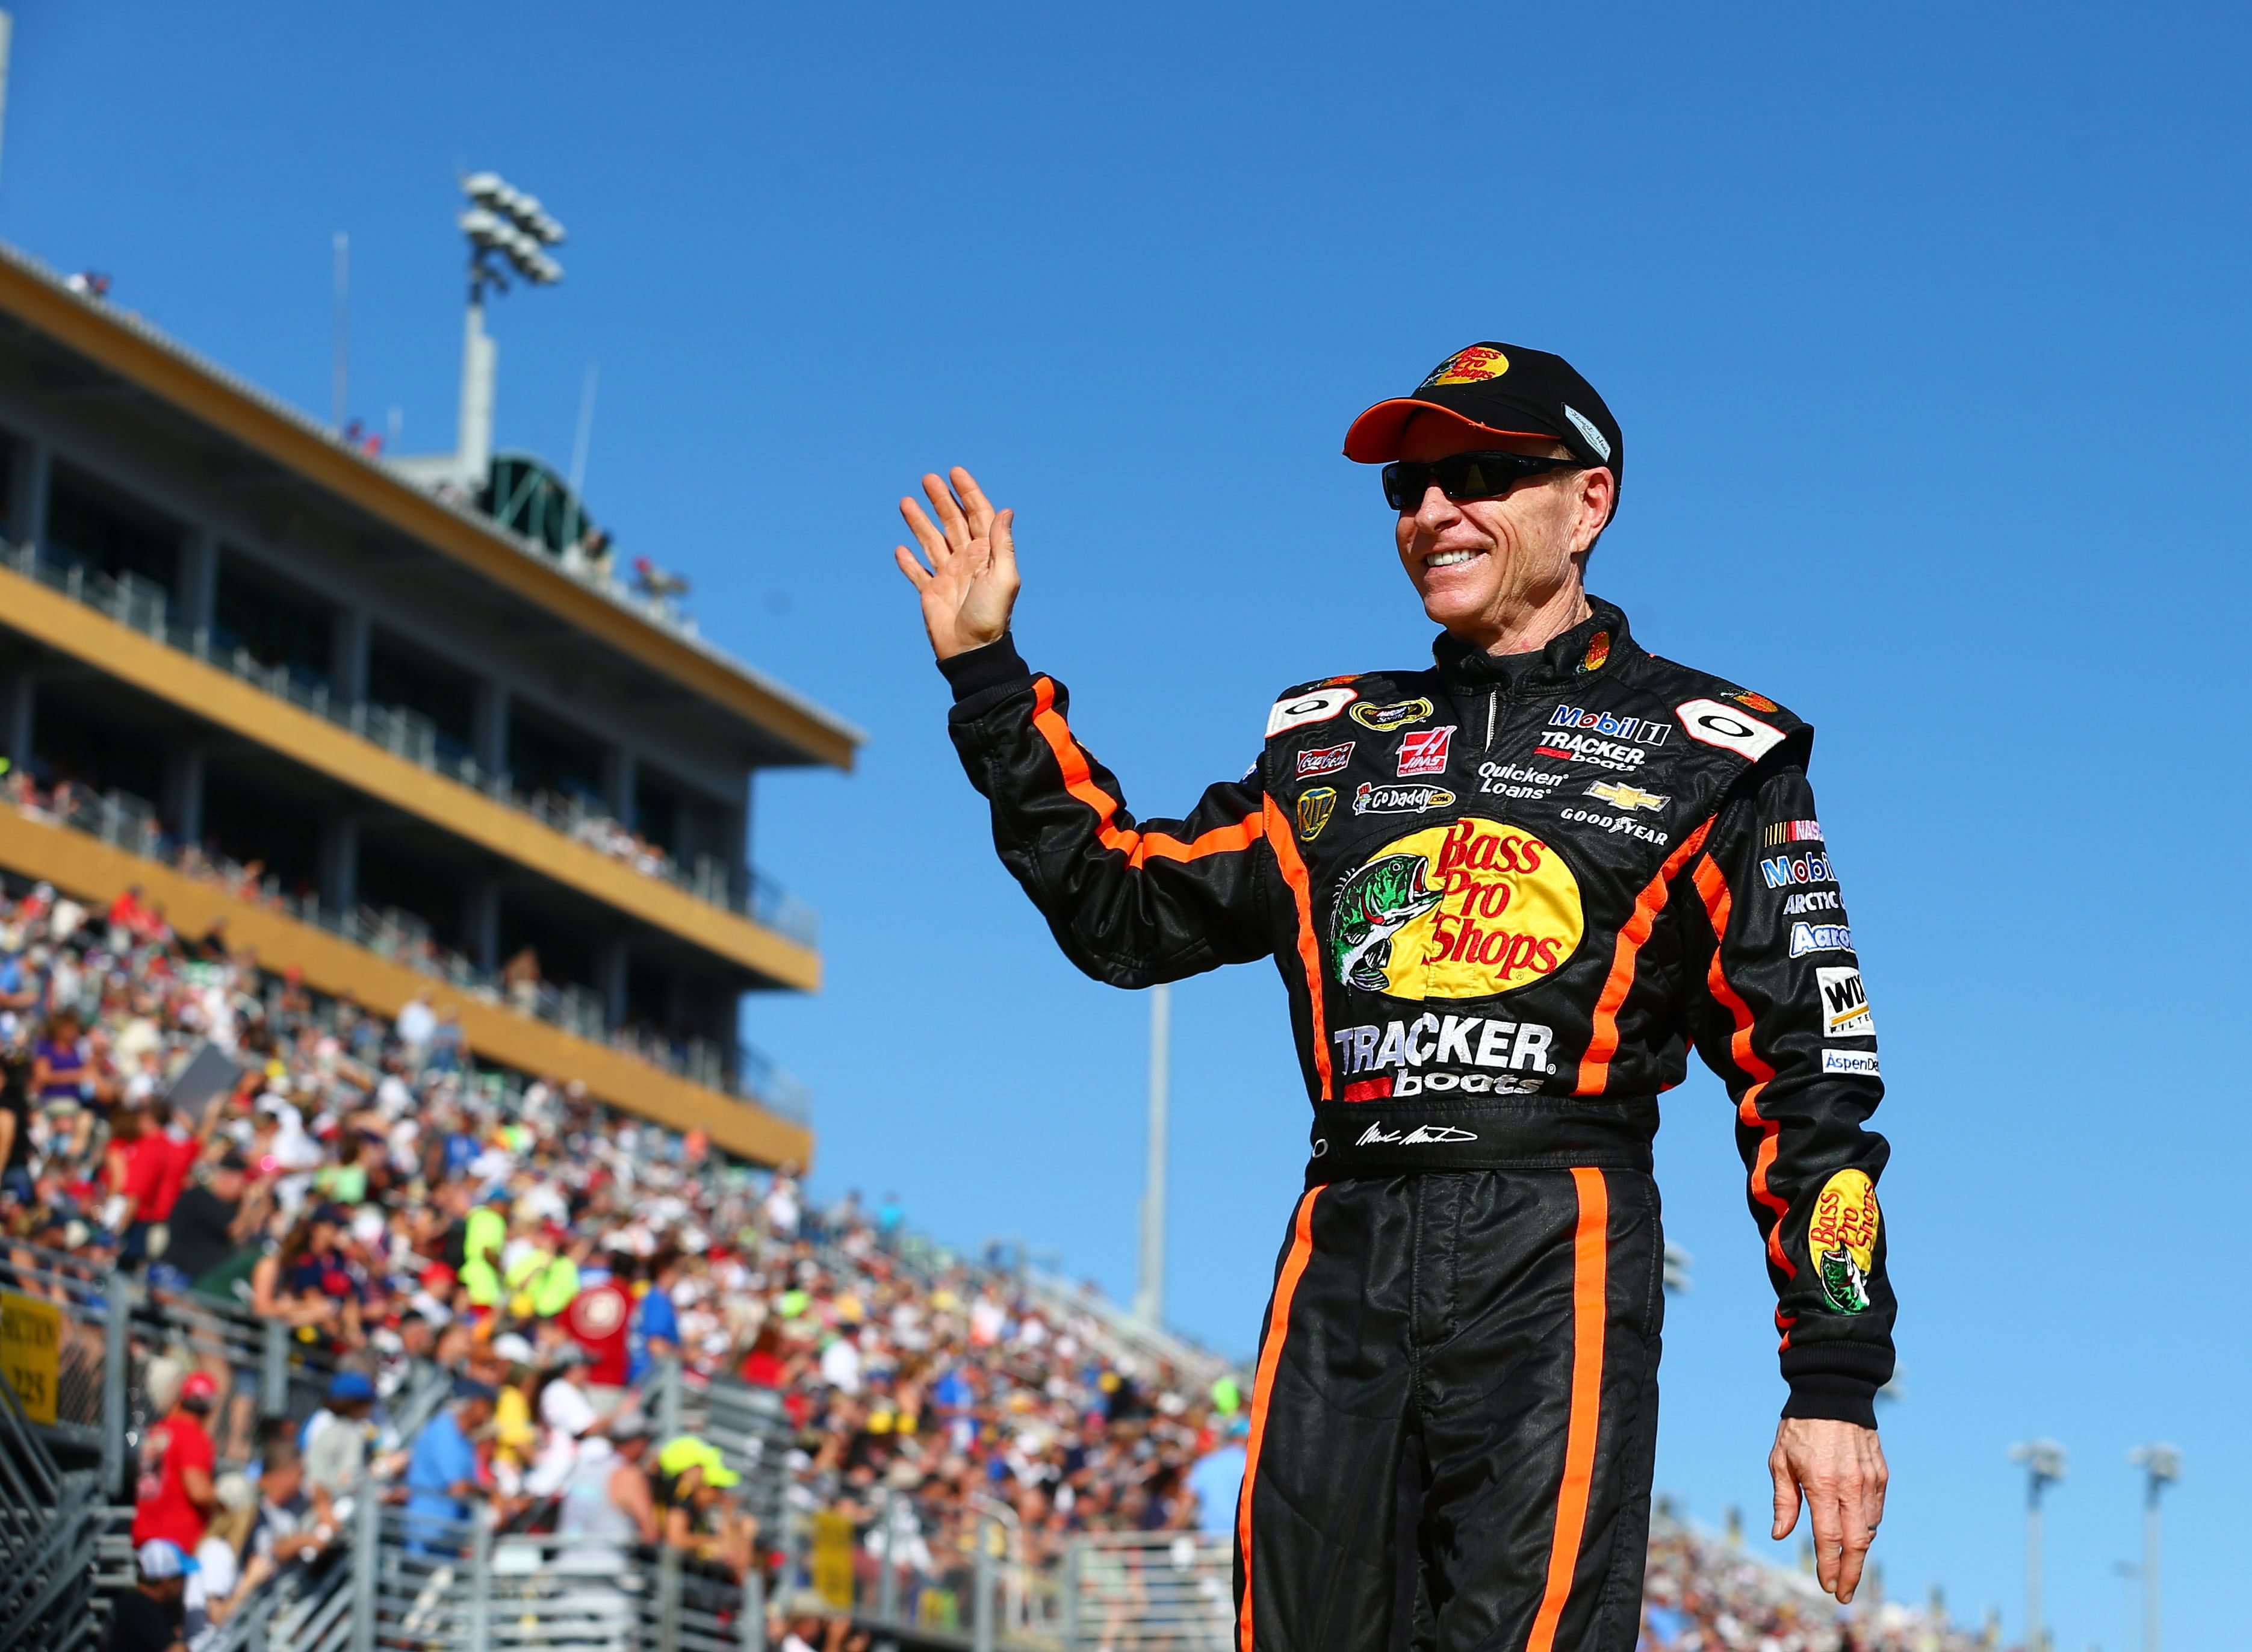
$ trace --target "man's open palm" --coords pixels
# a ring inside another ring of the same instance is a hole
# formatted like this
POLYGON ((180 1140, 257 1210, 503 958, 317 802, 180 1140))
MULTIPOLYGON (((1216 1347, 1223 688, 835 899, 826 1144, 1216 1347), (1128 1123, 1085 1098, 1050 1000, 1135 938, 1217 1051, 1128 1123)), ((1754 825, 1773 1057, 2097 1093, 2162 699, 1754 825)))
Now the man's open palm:
POLYGON ((1011 510, 995 511, 967 469, 957 466, 949 471, 950 483, 933 472, 921 479, 936 521, 911 497, 900 499, 901 514, 928 563, 928 568, 905 545, 895 548, 895 559, 904 575, 916 589, 934 653, 940 659, 994 642, 1005 633, 1020 582, 1013 547, 1011 510))

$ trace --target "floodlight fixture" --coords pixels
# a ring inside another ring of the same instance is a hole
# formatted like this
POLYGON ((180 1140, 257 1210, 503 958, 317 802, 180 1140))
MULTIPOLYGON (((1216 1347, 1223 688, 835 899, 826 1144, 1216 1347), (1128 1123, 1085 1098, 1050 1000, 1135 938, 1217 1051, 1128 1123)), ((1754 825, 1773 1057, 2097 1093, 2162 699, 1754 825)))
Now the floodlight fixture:
POLYGON ((480 171, 462 179, 461 188, 472 205, 457 217, 457 224, 470 241, 472 303, 479 303, 488 285, 505 289, 510 273, 532 285, 556 285, 563 277, 563 268, 544 249, 564 240, 564 227, 546 211, 537 198, 513 187, 496 172, 480 171))
POLYGON ((2011 1460, 2026 1465, 2028 1474, 2030 1495, 2034 1502, 2038 1502, 2040 1492, 2047 1485, 2061 1481, 2066 1476, 2068 1453, 2062 1446, 2053 1439, 2044 1438, 2013 1446, 2010 1449, 2011 1460))

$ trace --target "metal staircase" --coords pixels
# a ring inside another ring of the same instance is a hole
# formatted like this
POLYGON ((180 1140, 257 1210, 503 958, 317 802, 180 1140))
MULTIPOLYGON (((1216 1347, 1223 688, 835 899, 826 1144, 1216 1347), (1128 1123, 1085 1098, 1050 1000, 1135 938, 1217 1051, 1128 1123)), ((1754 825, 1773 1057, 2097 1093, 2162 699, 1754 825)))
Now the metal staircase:
POLYGON ((0 1647, 40 1647, 44 1652, 74 1652, 94 1645, 104 1627, 96 1606, 98 1548, 109 1518, 97 1470, 61 1470, 10 1385, 0 1381, 0 1647))

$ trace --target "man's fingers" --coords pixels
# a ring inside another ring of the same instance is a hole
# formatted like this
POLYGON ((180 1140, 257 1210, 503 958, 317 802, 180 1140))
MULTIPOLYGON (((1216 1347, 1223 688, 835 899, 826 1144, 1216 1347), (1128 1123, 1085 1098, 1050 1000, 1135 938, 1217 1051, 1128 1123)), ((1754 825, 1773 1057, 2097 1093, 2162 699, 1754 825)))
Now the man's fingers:
POLYGON ((964 467, 956 466, 949 472, 950 482, 966 512, 970 527, 974 536, 984 537, 994 519, 995 512, 972 475, 964 467))
POLYGON ((909 582, 920 594, 930 582, 933 576, 905 546, 895 547, 895 561, 909 582))
POLYGON ((1866 1537, 1859 1545, 1847 1544, 1839 1557, 1836 1579, 1831 1593, 1841 1604, 1849 1603, 1852 1599, 1861 1578, 1866 1558, 1866 1537))
POLYGON ((1862 1513, 1865 1523, 1873 1532, 1883 1518, 1888 1482, 1888 1467, 1885 1462, 1880 1444, 1872 1436, 1864 1453, 1861 1493, 1862 1513))
POLYGON ((922 485, 945 532, 949 544, 957 552, 966 548, 972 536, 969 525, 949 484, 935 472, 922 477, 922 485))
POLYGON ((1839 1562, 1844 1545, 1844 1511, 1835 1480, 1818 1477, 1806 1487, 1806 1498, 1814 1534, 1818 1577, 1825 1590, 1835 1595, 1839 1583, 1839 1562))
POLYGON ((1770 1456, 1769 1465, 1773 1485, 1773 1521, 1771 1537, 1781 1542, 1795 1528, 1799 1516, 1800 1498, 1797 1481, 1787 1458, 1779 1445, 1770 1456))
POLYGON ((1013 540, 1013 507, 1002 509, 991 518, 989 533, 991 563, 995 569, 1007 576, 1013 577, 1015 570, 1013 540))
POLYGON ((945 535, 930 519, 917 503, 910 498, 902 498, 900 503, 900 513, 910 532, 922 548, 934 571, 942 571, 952 553, 945 535))

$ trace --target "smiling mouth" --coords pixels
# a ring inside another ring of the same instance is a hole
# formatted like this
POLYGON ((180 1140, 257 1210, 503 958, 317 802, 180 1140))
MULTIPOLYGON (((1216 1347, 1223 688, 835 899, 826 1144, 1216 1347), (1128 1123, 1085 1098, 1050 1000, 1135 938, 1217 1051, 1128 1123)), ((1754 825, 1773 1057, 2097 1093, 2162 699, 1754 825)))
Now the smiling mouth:
POLYGON ((1486 554, 1478 549, 1460 549, 1437 553, 1426 558, 1425 565, 1428 570, 1462 565, 1486 554))

